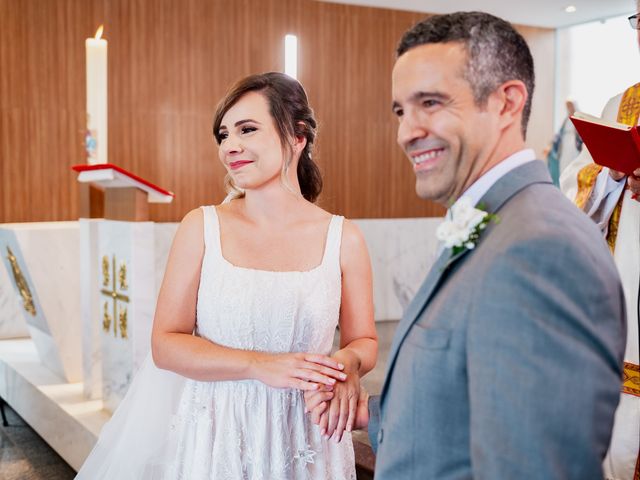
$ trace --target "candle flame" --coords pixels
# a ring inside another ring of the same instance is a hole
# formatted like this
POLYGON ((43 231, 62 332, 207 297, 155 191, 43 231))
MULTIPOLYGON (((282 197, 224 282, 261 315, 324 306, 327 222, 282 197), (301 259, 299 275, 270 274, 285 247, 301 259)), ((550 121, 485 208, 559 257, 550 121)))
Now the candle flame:
POLYGON ((103 31, 103 25, 100 25, 95 34, 95 39, 98 40, 101 38, 103 31))

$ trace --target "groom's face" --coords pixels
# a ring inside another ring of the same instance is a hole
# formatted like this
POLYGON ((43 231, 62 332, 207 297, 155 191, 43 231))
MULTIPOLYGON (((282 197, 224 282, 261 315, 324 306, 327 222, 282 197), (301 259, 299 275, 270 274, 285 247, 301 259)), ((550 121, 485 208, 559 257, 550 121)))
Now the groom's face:
POLYGON ((464 76, 468 55, 460 42, 449 42, 423 45, 412 48, 399 57, 393 69, 392 80, 393 110, 399 121, 397 140, 409 159, 416 177, 416 192, 421 198, 433 200, 447 206, 458 198, 477 178, 495 143, 496 120, 494 113, 477 105, 470 85, 464 76))

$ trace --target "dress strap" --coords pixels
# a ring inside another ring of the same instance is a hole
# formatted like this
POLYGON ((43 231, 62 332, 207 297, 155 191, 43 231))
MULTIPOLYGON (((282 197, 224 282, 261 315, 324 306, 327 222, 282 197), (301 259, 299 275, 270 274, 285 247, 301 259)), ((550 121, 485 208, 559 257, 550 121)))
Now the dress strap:
POLYGON ((324 265, 328 262, 335 264, 334 259, 339 266, 343 224, 344 217, 336 215, 333 215, 329 225, 325 246, 325 248, 322 263, 324 265))
POLYGON ((221 255, 220 236, 220 232, 218 216, 214 205, 202 206, 204 227, 204 235, 205 253, 212 254, 217 257, 221 255))

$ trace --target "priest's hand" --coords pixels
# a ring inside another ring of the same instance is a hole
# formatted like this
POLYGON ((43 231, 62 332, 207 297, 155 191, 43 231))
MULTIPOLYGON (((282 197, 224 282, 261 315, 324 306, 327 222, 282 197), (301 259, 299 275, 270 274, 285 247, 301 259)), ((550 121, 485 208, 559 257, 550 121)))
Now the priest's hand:
POLYGON ((613 180, 618 181, 622 180, 626 175, 627 179, 627 183, 629 188, 632 193, 632 198, 640 202, 640 168, 634 171, 632 175, 627 175, 623 172, 613 170, 609 169, 609 174, 613 180))
POLYGON ((619 181, 625 177, 626 175, 624 172, 616 171, 612 169, 610 169, 609 172, 611 178, 616 181, 619 181))
POLYGON ((634 171, 633 174, 628 176, 627 181, 629 188, 633 194, 632 198, 638 200, 640 195, 640 168, 634 171))

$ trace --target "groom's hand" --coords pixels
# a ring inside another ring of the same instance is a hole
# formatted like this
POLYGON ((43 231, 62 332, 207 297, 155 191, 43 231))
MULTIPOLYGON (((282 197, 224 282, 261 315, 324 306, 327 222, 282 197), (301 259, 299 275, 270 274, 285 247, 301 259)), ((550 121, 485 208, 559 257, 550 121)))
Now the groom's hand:
MULTIPOLYGON (((349 350, 344 349, 335 353, 333 358, 341 362, 344 367, 343 372, 347 374, 345 379, 330 386, 326 385, 319 389, 304 392, 305 409, 310 415, 311 421, 319 426, 321 435, 328 438, 332 437, 336 442, 340 442, 345 431, 350 432, 355 427, 358 420, 358 407, 362 408, 360 401, 362 392, 368 397, 360 385, 359 367, 360 363, 359 358, 349 350)), ((368 413, 360 411, 360 424, 368 424, 368 413)), ((365 402, 364 409, 368 407, 365 402)))
MULTIPOLYGON (((312 423, 317 425, 326 424, 328 412, 327 413, 328 404, 335 394, 328 387, 323 386, 321 391, 304 391, 305 407, 305 413, 309 413, 312 423)), ((368 392, 363 388, 361 388, 357 404, 353 429, 364 430, 368 429, 369 417, 368 403, 369 397, 368 392)))
POLYGON ((361 364, 359 356, 353 351, 348 348, 344 348, 334 353, 333 358, 343 364, 344 368, 343 372, 347 374, 346 379, 335 383, 332 389, 335 396, 328 403, 328 408, 321 416, 319 426, 322 434, 338 443, 342 439, 344 432, 351 432, 354 424, 360 391, 360 380, 359 369, 361 364))
POLYGON ((369 418, 369 410, 368 406, 369 396, 368 392, 363 388, 361 388, 360 394, 357 407, 354 425, 354 429, 362 430, 366 430, 368 428, 369 418))

